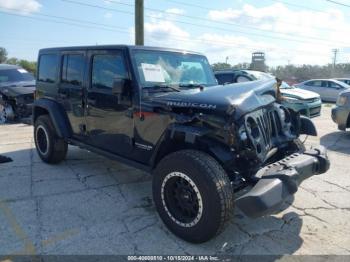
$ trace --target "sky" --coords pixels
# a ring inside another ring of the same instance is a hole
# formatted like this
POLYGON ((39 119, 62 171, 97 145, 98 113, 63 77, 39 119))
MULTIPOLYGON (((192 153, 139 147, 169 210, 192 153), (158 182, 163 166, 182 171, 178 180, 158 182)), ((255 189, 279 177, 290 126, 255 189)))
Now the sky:
MULTIPOLYGON (((296 0, 222 0, 216 1, 202 0, 144 0, 145 8, 145 45, 184 49, 204 53, 209 59, 210 63, 223 62, 227 60, 231 65, 251 62, 251 53, 257 51, 263 51, 266 55, 266 63, 270 66, 293 64, 324 64, 331 63, 333 58, 333 49, 337 49, 337 63, 350 62, 350 0, 310 0, 306 1, 296 0)), ((134 44, 134 0, 0 0, 0 45, 8 50, 8 56, 35 61, 40 48, 64 46, 116 44, 134 44)))

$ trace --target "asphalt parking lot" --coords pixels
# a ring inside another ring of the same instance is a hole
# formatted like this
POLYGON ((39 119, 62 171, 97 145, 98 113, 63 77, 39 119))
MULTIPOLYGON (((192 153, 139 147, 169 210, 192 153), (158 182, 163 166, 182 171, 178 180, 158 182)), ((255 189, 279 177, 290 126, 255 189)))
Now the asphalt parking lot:
POLYGON ((31 126, 23 124, 0 125, 0 154, 11 157, 14 161, 0 165, 0 255, 23 254, 150 254, 154 255, 169 254, 217 254, 350 254, 350 132, 338 131, 330 116, 330 106, 324 106, 321 117, 314 119, 320 136, 306 140, 308 145, 320 143, 328 147, 332 168, 325 174, 310 179, 304 182, 299 189, 292 204, 286 202, 287 209, 274 215, 254 220, 246 218, 237 210, 229 225, 221 235, 206 243, 197 245, 184 242, 170 233, 159 219, 152 202, 151 187, 151 177, 145 173, 77 148, 70 147, 67 160, 60 165, 52 166, 43 163, 38 157, 34 147, 31 126))

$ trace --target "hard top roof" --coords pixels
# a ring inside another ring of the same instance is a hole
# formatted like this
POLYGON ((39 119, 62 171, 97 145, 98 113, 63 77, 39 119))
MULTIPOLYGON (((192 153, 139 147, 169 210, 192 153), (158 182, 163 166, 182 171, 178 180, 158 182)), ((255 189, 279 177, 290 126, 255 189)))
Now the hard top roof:
POLYGON ((177 52, 195 54, 199 55, 203 55, 203 54, 196 52, 185 50, 168 48, 160 47, 142 46, 128 45, 95 45, 91 46, 78 46, 64 47, 60 47, 46 48, 39 50, 39 53, 43 53, 57 51, 69 51, 90 50, 103 50, 122 49, 139 50, 162 51, 177 52))

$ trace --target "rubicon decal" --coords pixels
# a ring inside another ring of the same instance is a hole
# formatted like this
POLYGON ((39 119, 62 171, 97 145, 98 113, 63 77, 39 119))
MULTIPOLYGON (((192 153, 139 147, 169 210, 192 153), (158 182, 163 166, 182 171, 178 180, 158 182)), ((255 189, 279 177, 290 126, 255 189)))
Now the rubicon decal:
POLYGON ((168 106, 185 107, 201 108, 208 109, 216 109, 216 105, 203 103, 196 103, 188 102, 174 101, 170 101, 166 103, 168 106))

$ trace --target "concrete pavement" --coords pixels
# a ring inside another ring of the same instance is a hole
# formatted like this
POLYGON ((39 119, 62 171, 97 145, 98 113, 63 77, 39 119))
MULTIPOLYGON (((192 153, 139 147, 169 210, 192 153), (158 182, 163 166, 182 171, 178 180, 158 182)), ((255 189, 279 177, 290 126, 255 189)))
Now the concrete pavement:
POLYGON ((253 220, 245 217, 237 210, 225 231, 218 237, 206 243, 197 245, 186 243, 170 233, 159 219, 152 202, 151 185, 151 177, 140 171, 74 147, 70 147, 67 160, 59 165, 51 166, 43 163, 38 157, 33 144, 32 127, 24 124, 13 124, 0 126, 0 153, 12 158, 13 162, 0 164, 0 254, 149 254, 155 255, 168 254, 275 254, 350 254, 350 133, 338 131, 330 116, 330 106, 323 107, 322 116, 314 119, 320 136, 306 140, 308 145, 320 143, 328 147, 331 161, 331 169, 326 174, 312 178, 304 182, 299 189, 292 204, 286 202, 287 209, 274 215, 253 220))

